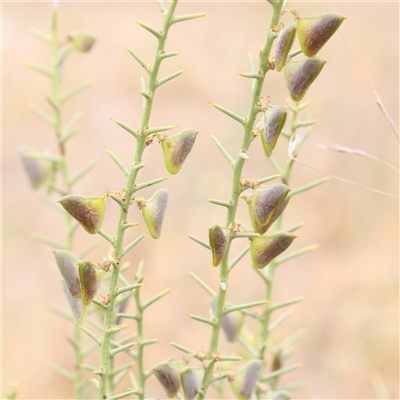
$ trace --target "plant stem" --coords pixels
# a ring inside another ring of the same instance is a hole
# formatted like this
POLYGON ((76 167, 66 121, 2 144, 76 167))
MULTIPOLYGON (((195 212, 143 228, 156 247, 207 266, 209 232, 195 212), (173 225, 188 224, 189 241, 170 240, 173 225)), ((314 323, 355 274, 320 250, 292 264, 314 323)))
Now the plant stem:
MULTIPOLYGON (((101 364, 100 368, 104 373, 100 376, 99 387, 99 394, 101 399, 106 399, 108 395, 107 381, 107 377, 110 370, 110 344, 113 334, 106 329, 113 324, 117 294, 116 291, 120 270, 119 266, 122 260, 123 253, 122 252, 125 229, 123 224, 126 222, 131 199, 135 191, 135 184, 138 171, 135 167, 140 164, 145 147, 146 149, 147 126, 148 128, 154 98, 154 94, 157 88, 157 78, 160 66, 163 59, 164 47, 169 29, 173 22, 173 14, 177 4, 177 0, 172 0, 168 9, 164 14, 163 28, 158 37, 158 46, 156 55, 152 66, 149 72, 148 88, 144 97, 144 106, 140 128, 137 138, 137 144, 133 161, 127 177, 125 189, 126 191, 126 199, 120 207, 120 213, 113 250, 113 254, 114 260, 111 275, 109 291, 110 301, 105 315, 103 331, 103 337, 101 343, 101 364)), ((144 398, 144 377, 141 381, 140 394, 140 398, 144 398)), ((139 375, 144 374, 143 365, 137 367, 142 371, 139 371, 139 375)), ((142 325, 138 323, 138 330, 142 329, 142 325)))
MULTIPOLYGON (((259 102, 266 74, 270 68, 268 62, 269 57, 273 42, 275 38, 271 28, 279 24, 280 17, 283 1, 277 1, 272 5, 273 11, 266 41, 260 53, 260 57, 258 71, 262 77, 256 79, 253 87, 250 108, 244 124, 244 133, 239 153, 234 165, 234 173, 230 201, 232 205, 228 210, 226 221, 227 228, 234 220, 236 215, 239 197, 242 192, 240 182, 241 176, 245 161, 240 155, 247 152, 253 139, 252 133, 254 124, 259 110, 259 102)), ((215 362, 212 358, 213 354, 217 352, 219 335, 221 327, 226 295, 226 287, 228 283, 229 271, 229 257, 231 240, 230 239, 226 253, 221 263, 220 270, 220 282, 224 282, 226 285, 220 285, 216 301, 214 319, 215 323, 213 326, 209 345, 209 349, 207 357, 211 360, 206 370, 202 384, 201 390, 195 398, 201 400, 205 399, 206 393, 211 381, 213 369, 215 362)))

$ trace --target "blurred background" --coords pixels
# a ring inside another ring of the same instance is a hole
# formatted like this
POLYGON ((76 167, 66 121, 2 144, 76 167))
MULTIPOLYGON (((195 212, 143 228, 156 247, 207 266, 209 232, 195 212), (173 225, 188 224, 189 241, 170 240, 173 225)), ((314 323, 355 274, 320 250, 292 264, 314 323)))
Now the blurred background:
MULTIPOLYGON (((187 273, 191 269, 216 290, 219 271, 211 265, 210 252, 187 239, 185 231, 206 240, 209 226, 225 221, 225 210, 203 201, 207 198, 229 199, 231 170, 209 137, 214 134, 234 156, 243 134, 237 123, 209 106, 211 101, 246 116, 252 84, 237 73, 248 71, 248 50, 256 58, 265 38, 272 7, 264 2, 183 2, 177 6, 177 14, 205 12, 209 17, 176 25, 171 29, 166 50, 182 52, 180 56, 163 62, 161 76, 186 68, 187 72, 158 90, 151 119, 152 126, 172 124, 201 131, 193 150, 179 174, 163 184, 171 193, 162 236, 156 241, 147 236, 127 257, 132 265, 126 276, 132 281, 139 261, 145 260, 145 299, 170 286, 174 291, 150 309, 145 320, 145 337, 159 337, 159 344, 146 348, 146 368, 172 355, 181 355, 167 343, 172 340, 196 349, 208 345, 210 328, 188 318, 186 314, 208 315, 208 298, 187 273)), ((300 327, 305 330, 292 361, 304 363, 304 367, 283 377, 286 383, 307 379, 310 385, 294 394, 295 398, 354 399, 377 398, 370 375, 380 373, 394 399, 399 397, 398 199, 333 179, 324 185, 293 199, 285 214, 284 228, 306 221, 291 251, 317 242, 321 247, 278 268, 273 296, 277 302, 304 295, 307 301, 293 307, 293 314, 275 333, 281 339, 300 327)), ((49 32, 51 4, 42 2, 6 2, 2 3, 3 168, 3 329, 2 380, 19 382, 20 393, 28 399, 65 399, 74 397, 70 384, 47 366, 51 360, 70 370, 74 356, 64 337, 71 334, 69 323, 47 311, 48 304, 69 312, 56 272, 51 249, 29 237, 34 232, 64 241, 64 219, 31 191, 19 159, 18 148, 27 144, 39 151, 57 151, 52 130, 26 106, 32 102, 50 111, 43 97, 52 90, 47 79, 21 65, 23 59, 47 66, 50 58, 47 46, 27 32, 30 26, 49 32)), ((122 45, 128 45, 151 64, 156 40, 134 22, 140 20, 158 28, 162 21, 156 2, 127 2, 61 2, 59 17, 60 33, 79 30, 94 32, 98 42, 89 54, 74 53, 67 62, 63 86, 66 90, 86 79, 94 80, 93 86, 66 104, 65 119, 81 109, 80 133, 68 143, 67 152, 73 176, 92 159, 99 159, 99 166, 75 187, 78 194, 97 195, 123 188, 124 178, 103 149, 108 147, 129 166, 134 152, 134 138, 110 121, 111 117, 138 128, 141 116, 140 77, 144 72, 122 45)), ((335 10, 348 18, 318 56, 329 61, 304 98, 315 100, 303 113, 303 119, 320 119, 310 135, 313 139, 359 149, 398 166, 398 142, 375 102, 373 85, 398 127, 399 93, 399 3, 377 2, 296 2, 288 7, 298 10, 301 16, 316 15, 335 10)), ((335 153, 306 144, 298 159, 316 168, 380 191, 398 195, 398 173, 376 161, 352 155, 335 153)), ((228 300, 236 303, 263 299, 263 287, 247 256, 232 272, 228 300)), ((258 179, 274 173, 257 139, 251 148, 243 176, 258 179)), ((139 173, 139 182, 167 175, 160 147, 156 141, 144 153, 145 168, 139 173)), ((272 104, 285 104, 287 94, 283 74, 272 71, 267 76, 262 96, 270 95, 272 104)), ((79 229, 73 246, 77 253, 95 239, 99 245, 88 257, 94 262, 101 261, 109 250, 102 237, 91 237, 79 229)), ((322 173, 297 163, 294 167, 291 188, 322 177, 322 173)), ((116 204, 109 202, 103 228, 113 236, 118 212, 116 204)), ((139 211, 133 206, 130 220, 141 224, 127 233, 127 242, 146 230, 139 211)), ((153 377, 148 382, 148 395, 158 398, 166 396, 153 377)), ((282 137, 274 154, 283 163, 286 142, 282 137)), ((239 219, 249 223, 244 201, 239 208, 239 219)), ((221 336, 221 348, 230 353, 235 349, 221 336)), ((142 196, 149 197, 157 188, 149 188, 142 196)), ((233 256, 244 246, 243 242, 233 248, 233 256)), ((286 14, 281 21, 288 24, 293 18, 286 14)), ((99 362, 95 353, 91 363, 99 362)))

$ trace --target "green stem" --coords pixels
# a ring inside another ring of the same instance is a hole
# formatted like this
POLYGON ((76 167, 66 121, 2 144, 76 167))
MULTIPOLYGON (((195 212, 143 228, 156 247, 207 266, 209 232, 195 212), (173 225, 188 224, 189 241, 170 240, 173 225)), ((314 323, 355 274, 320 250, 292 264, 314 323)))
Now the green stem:
POLYGON ((74 340, 75 344, 74 348, 75 354, 75 364, 73 382, 75 394, 77 399, 84 399, 84 388, 82 384, 83 380, 83 373, 81 365, 82 365, 84 357, 81 351, 82 349, 81 334, 81 330, 77 324, 73 324, 74 326, 74 340))
MULTIPOLYGON (((140 392, 138 394, 139 398, 145 398, 145 382, 146 378, 145 373, 143 359, 143 351, 144 347, 142 343, 143 339, 143 306, 140 297, 140 287, 134 291, 134 295, 136 306, 136 316, 137 336, 136 336, 138 344, 136 359, 137 368, 138 372, 138 384, 140 392)), ((140 282, 144 277, 139 277, 140 282)))
MULTIPOLYGON (((108 395, 107 378, 110 370, 110 343, 112 339, 112 334, 106 329, 114 323, 114 317, 117 293, 116 289, 118 284, 122 254, 123 243, 125 230, 123 225, 126 221, 131 199, 135 191, 135 184, 138 172, 136 166, 140 164, 144 150, 146 147, 147 128, 149 123, 154 97, 158 82, 157 78, 161 63, 163 59, 164 48, 169 29, 173 22, 173 14, 177 4, 177 0, 173 0, 164 16, 163 28, 158 37, 158 45, 157 52, 152 67, 150 67, 148 85, 146 96, 144 96, 144 106, 141 124, 137 139, 137 144, 133 161, 126 180, 126 199, 120 207, 120 214, 113 249, 113 253, 114 261, 111 275, 109 291, 110 301, 105 315, 103 331, 103 337, 101 343, 101 363, 100 368, 104 373, 100 376, 99 387, 99 394, 101 399, 106 399, 108 395)), ((139 375, 144 374, 143 365, 139 366, 139 375)), ((141 383, 143 387, 142 397, 144 394, 144 378, 141 383)), ((141 323, 139 328, 142 329, 141 323)))
MULTIPOLYGON (((252 92, 252 97, 249 112, 244 124, 244 134, 238 156, 234 164, 234 171, 230 201, 232 205, 228 210, 226 221, 227 227, 235 220, 239 197, 242 192, 240 181, 245 161, 240 155, 243 151, 246 154, 253 139, 252 133, 254 124, 259 110, 259 102, 266 74, 270 68, 268 62, 268 60, 275 36, 271 28, 279 24, 281 10, 283 2, 279 0, 272 5, 273 11, 266 41, 261 51, 258 70, 262 76, 256 80, 252 92)), ((225 255, 221 263, 220 270, 220 281, 226 285, 220 285, 216 301, 214 320, 207 357, 211 360, 206 370, 202 384, 201 390, 196 397, 197 400, 201 400, 205 399, 206 393, 211 381, 213 369, 215 362, 212 360, 213 354, 217 352, 218 347, 218 343, 224 309, 226 294, 226 288, 228 284, 229 270, 229 265, 230 241, 225 255)))

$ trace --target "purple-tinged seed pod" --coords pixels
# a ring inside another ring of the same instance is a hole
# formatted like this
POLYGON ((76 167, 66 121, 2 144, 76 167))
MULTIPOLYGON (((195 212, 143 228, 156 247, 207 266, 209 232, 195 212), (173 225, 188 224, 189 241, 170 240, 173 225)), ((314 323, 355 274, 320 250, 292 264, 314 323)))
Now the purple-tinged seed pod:
POLYGON ((37 190, 41 188, 46 182, 49 176, 51 171, 51 167, 49 163, 26 155, 24 154, 28 152, 33 150, 28 147, 23 147, 19 150, 22 164, 30 183, 32 189, 37 190))
POLYGON ((201 387, 201 383, 203 379, 204 375, 204 371, 203 367, 196 367, 198 368, 190 367, 185 367, 180 373, 181 382, 184 393, 185 400, 194 400, 197 394, 201 387))
POLYGON ((226 229, 222 229, 219 225, 213 225, 209 230, 209 242, 212 250, 213 266, 217 267, 221 262, 226 252, 229 240, 230 230, 226 229))
POLYGON ((309 88, 321 71, 326 61, 323 60, 317 57, 313 57, 305 60, 289 61, 285 64, 284 71, 286 83, 291 99, 297 102, 301 101, 309 88))
POLYGON ((95 36, 92 34, 88 32, 78 32, 72 31, 68 36, 69 41, 71 42, 74 48, 81 52, 86 52, 90 51, 94 44, 96 40, 95 36))
POLYGON ((81 293, 82 301, 84 305, 88 306, 94 298, 97 292, 105 273, 105 269, 97 266, 89 261, 83 261, 78 264, 79 270, 79 274, 81 285, 81 293))
POLYGON ((152 238, 157 239, 160 237, 164 218, 168 201, 168 189, 160 189, 150 198, 144 202, 138 205, 141 207, 143 217, 146 224, 148 230, 152 238))
POLYGON ((53 252, 55 257, 56 263, 68 289, 72 297, 76 298, 81 297, 81 287, 79 275, 79 270, 78 266, 79 260, 74 257, 68 252, 64 250, 56 250, 53 252))
POLYGON ((181 386, 179 372, 188 364, 183 361, 174 361, 176 362, 161 363, 157 364, 152 370, 156 378, 164 389, 168 397, 172 398, 176 396, 181 386))
POLYGON ((303 17, 298 19, 297 24, 297 30, 300 46, 304 55, 311 57, 315 56, 319 51, 336 31, 339 27, 345 18, 337 13, 328 13, 322 15, 311 17, 303 17))
POLYGON ((265 187, 258 187, 254 189, 254 193, 249 204, 249 209, 251 220, 255 220, 259 225, 265 226, 269 223, 272 217, 274 212, 284 200, 290 191, 289 187, 287 185, 280 183, 265 187))
POLYGON ((185 130, 170 137, 165 137, 161 142, 162 147, 164 156, 165 165, 168 172, 173 175, 178 173, 191 150, 195 142, 198 132, 191 130, 185 130))
POLYGON ((296 22, 293 22, 288 25, 282 30, 281 30, 277 39, 275 54, 275 67, 278 72, 282 70, 283 66, 284 66, 289 52, 293 43, 296 33, 296 22))
POLYGON ((262 361, 258 360, 252 360, 245 365, 237 371, 235 377, 230 383, 232 389, 237 399, 242 400, 246 400, 251 399, 256 385, 261 367, 262 361))
POLYGON ((266 236, 256 237, 251 240, 250 245, 250 252, 253 266, 259 269, 263 268, 270 263, 273 259, 279 255, 288 248, 293 241, 297 237, 288 233, 280 233, 275 235, 270 236, 266 236))
POLYGON ((277 141, 286 121, 287 113, 287 108, 282 106, 269 106, 265 112, 264 117, 264 128, 261 134, 261 138, 264 150, 267 157, 270 157, 274 148, 275 148, 277 141))
POLYGON ((106 205, 105 196, 95 197, 88 197, 70 194, 62 198, 59 202, 70 215, 78 221, 88 234, 96 234, 101 228, 105 213, 106 205))
POLYGON ((221 325, 226 337, 230 342, 234 342, 239 334, 244 322, 244 316, 242 312, 238 311, 234 311, 223 316, 221 325))
POLYGON ((82 324, 84 321, 86 317, 89 307, 84 305, 82 301, 81 297, 73 297, 68 289, 67 285, 65 281, 61 281, 63 289, 63 291, 66 297, 72 311, 74 318, 78 325, 82 324))

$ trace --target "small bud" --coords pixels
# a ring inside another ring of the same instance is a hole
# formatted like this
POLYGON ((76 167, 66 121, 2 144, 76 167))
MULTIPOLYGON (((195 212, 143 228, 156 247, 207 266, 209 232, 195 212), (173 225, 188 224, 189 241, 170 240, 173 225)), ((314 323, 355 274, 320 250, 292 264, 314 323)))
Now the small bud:
POLYGON ((152 238, 156 239, 160 238, 163 221, 165 215, 168 199, 168 189, 160 189, 149 199, 143 204, 141 208, 143 217, 149 232, 152 238))
POLYGON ((27 147, 22 147, 20 151, 21 160, 25 171, 27 175, 32 189, 35 190, 40 189, 44 185, 48 178, 50 174, 51 170, 50 164, 41 160, 36 159, 25 155, 24 153, 33 150, 27 147))
POLYGON ((255 222, 263 226, 269 224, 274 212, 284 200, 290 191, 289 187, 284 184, 281 183, 266 187, 258 187, 254 189, 254 194, 249 203, 249 208, 250 216, 254 227, 256 230, 255 222))
POLYGON ((298 19, 297 28, 299 42, 303 53, 308 57, 314 57, 336 31, 339 27, 345 18, 339 14, 333 13, 328 13, 322 15, 311 17, 303 17, 298 19))
POLYGON ((275 148, 277 141, 285 123, 287 115, 287 109, 282 106, 269 106, 265 112, 264 117, 264 128, 261 134, 261 138, 265 154, 270 157, 273 149, 275 148))
POLYGON ((65 250, 56 250, 53 252, 55 257, 57 265, 68 289, 71 295, 76 298, 81 297, 81 286, 79 276, 79 270, 78 266, 79 260, 78 260, 65 250))
POLYGON ((181 385, 180 380, 179 372, 188 364, 183 361, 175 361, 177 362, 161 363, 157 364, 152 370, 153 370, 155 376, 160 383, 164 389, 168 397, 171 398, 175 397, 179 390, 181 385))
POLYGON ((75 320, 79 325, 83 323, 86 317, 89 307, 84 305, 82 301, 81 297, 73 297, 70 292, 65 281, 61 281, 63 288, 64 293, 66 297, 72 311, 75 320))
POLYGON ((78 51, 82 52, 86 52, 90 51, 94 44, 96 40, 95 36, 93 34, 86 32, 71 32, 68 36, 68 38, 72 44, 78 51))
POLYGON ((105 213, 106 205, 105 196, 97 197, 87 197, 76 195, 67 195, 59 201, 66 211, 79 222, 85 230, 87 232, 91 234, 96 234, 101 228, 105 213))
POLYGON ((79 270, 79 274, 81 285, 81 291, 82 301, 84 305, 88 306, 94 298, 101 283, 101 281, 105 273, 105 269, 99 267, 92 263, 88 261, 83 261, 78 264, 79 270))
POLYGON ((277 41, 275 53, 275 65, 277 71, 281 71, 286 61, 289 52, 293 43, 295 37, 296 31, 296 23, 292 22, 283 29, 279 34, 277 41))
POLYGON ((185 160, 189 154, 195 142, 198 132, 191 130, 185 130, 171 137, 167 137, 162 140, 161 143, 164 155, 165 166, 169 173, 173 175, 178 173, 182 166, 185 160))
POLYGON ((222 321, 222 328, 229 342, 234 342, 236 339, 244 322, 244 314, 239 311, 234 311, 223 316, 222 321))
POLYGON ((325 61, 317 57, 313 57, 305 60, 293 61, 288 61, 285 65, 284 70, 286 83, 291 99, 297 102, 303 98, 310 86, 320 73, 325 63, 325 61))
POLYGON ((293 241, 297 237, 287 233, 281 233, 277 235, 257 237, 253 238, 250 244, 250 250, 252 262, 254 267, 259 269, 263 268, 270 263, 273 259, 279 255, 288 248, 293 241))
POLYGON ((226 252, 228 244, 230 231, 227 229, 223 229, 218 225, 213 225, 209 230, 209 241, 212 251, 213 262, 213 266, 218 266, 221 262, 226 252))
POLYGON ((244 400, 251 399, 255 386, 257 382, 262 362, 259 360, 252 360, 237 371, 235 378, 230 382, 231 387, 237 399, 244 400))
POLYGON ((203 367, 196 367, 198 368, 190 367, 185 367, 180 373, 181 382, 184 393, 185 400, 194 400, 197 394, 201 387, 202 380, 204 375, 204 371, 203 367))

